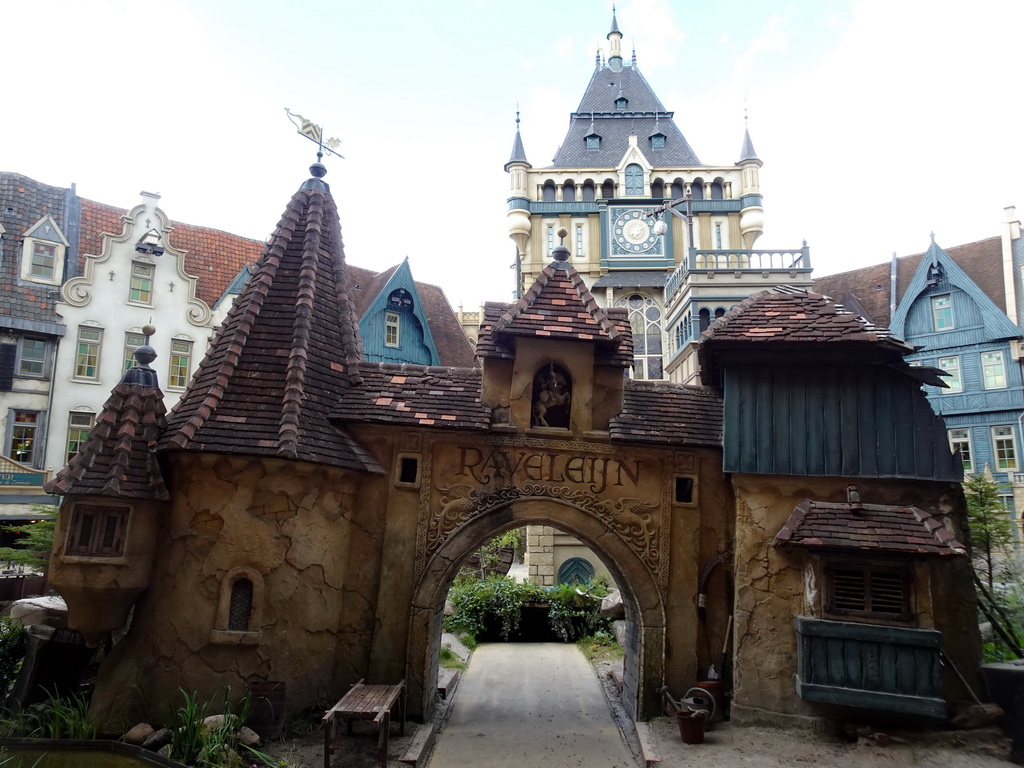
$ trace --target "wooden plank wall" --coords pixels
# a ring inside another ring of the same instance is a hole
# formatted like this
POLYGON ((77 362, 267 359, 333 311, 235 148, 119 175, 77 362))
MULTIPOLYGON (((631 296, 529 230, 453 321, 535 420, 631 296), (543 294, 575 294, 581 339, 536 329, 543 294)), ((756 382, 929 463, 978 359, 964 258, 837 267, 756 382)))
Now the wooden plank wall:
POLYGON ((932 410, 918 382, 886 366, 834 365, 807 367, 761 364, 728 366, 724 372, 724 471, 765 474, 865 477, 897 477, 961 481, 962 469, 951 454, 944 423, 932 410))

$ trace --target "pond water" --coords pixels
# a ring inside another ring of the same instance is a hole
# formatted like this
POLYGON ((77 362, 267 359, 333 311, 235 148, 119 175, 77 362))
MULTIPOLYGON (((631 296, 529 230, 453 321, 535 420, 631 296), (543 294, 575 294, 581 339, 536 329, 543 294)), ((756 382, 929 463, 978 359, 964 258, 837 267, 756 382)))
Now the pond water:
POLYGON ((0 750, 0 767, 5 768, 151 768, 159 763, 122 754, 94 751, 23 749, 3 746, 0 750))

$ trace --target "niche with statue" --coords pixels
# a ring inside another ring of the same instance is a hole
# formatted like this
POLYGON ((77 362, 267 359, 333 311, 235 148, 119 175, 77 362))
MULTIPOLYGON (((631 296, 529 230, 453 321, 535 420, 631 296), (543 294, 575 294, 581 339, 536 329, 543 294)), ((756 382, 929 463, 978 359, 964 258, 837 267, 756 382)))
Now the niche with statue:
POLYGON ((535 427, 548 427, 569 429, 570 422, 572 381, 567 372, 559 366, 549 363, 538 370, 533 382, 532 411, 531 425, 535 427))

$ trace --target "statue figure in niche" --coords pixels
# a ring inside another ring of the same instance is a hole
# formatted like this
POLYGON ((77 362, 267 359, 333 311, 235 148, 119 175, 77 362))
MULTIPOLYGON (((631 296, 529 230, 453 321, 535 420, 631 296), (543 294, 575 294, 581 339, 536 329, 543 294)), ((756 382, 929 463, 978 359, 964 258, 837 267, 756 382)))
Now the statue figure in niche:
POLYGON ((541 368, 535 376, 533 388, 532 426, 568 428, 570 419, 571 387, 570 380, 565 372, 552 363, 546 368, 541 368))

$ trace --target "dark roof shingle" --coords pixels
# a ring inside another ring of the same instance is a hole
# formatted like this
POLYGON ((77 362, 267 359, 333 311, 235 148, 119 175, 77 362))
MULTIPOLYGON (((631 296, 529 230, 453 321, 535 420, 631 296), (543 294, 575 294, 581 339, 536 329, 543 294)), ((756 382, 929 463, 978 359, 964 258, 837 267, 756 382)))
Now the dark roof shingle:
POLYGON ((611 420, 609 431, 613 441, 656 443, 664 445, 699 446, 720 448, 722 444, 723 411, 721 398, 715 391, 702 387, 630 380, 624 386, 622 411, 611 420))

